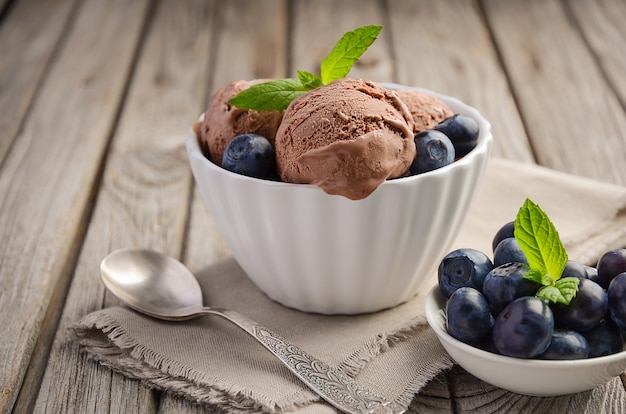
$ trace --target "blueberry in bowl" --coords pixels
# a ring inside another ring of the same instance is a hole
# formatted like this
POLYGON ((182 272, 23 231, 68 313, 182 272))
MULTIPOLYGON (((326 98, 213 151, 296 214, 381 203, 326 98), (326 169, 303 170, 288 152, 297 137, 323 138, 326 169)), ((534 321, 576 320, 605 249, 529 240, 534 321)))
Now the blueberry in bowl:
POLYGON ((261 179, 270 179, 277 180, 276 169, 276 163, 274 149, 270 141, 266 138, 257 134, 241 134, 232 139, 227 145, 222 158, 222 167, 227 170, 240 174, 261 179))
POLYGON ((602 385, 626 371, 626 350, 602 356, 582 358, 589 353, 583 341, 577 338, 578 345, 572 345, 575 349, 567 359, 554 354, 550 355, 550 348, 533 358, 518 358, 499 354, 485 349, 485 345, 474 346, 452 337, 446 327, 446 315, 445 308, 447 299, 435 285, 427 297, 425 308, 428 323, 435 332, 443 346, 455 362, 471 374, 486 382, 512 392, 533 396, 557 396, 586 391, 602 385), (579 352, 578 357, 572 354, 579 352))

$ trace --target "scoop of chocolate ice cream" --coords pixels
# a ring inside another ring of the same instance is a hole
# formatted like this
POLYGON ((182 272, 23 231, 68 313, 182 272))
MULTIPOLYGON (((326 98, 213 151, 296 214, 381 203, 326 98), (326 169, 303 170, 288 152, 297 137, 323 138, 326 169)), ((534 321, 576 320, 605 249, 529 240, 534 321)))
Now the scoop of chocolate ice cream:
POLYGON ((432 129, 442 121, 454 115, 453 111, 442 101, 437 98, 420 92, 415 90, 397 90, 396 93, 407 106, 413 118, 413 123, 414 133, 416 134, 425 130, 432 129))
POLYGON ((302 95, 291 103, 284 114, 282 122, 277 132, 275 145, 279 176, 283 181, 295 183, 308 183, 317 185, 330 194, 338 194, 354 200, 365 198, 387 179, 405 175, 415 155, 413 118, 407 106, 395 92, 370 81, 346 78, 338 80, 302 95))
POLYGON ((252 133, 262 135, 274 144, 275 135, 282 119, 283 111, 266 111, 244 110, 230 105, 228 101, 243 90, 251 86, 266 81, 261 79, 249 81, 243 80, 233 81, 222 87, 213 95, 205 112, 203 121, 194 126, 202 151, 216 164, 221 166, 222 156, 227 145, 235 136, 246 133, 252 133))

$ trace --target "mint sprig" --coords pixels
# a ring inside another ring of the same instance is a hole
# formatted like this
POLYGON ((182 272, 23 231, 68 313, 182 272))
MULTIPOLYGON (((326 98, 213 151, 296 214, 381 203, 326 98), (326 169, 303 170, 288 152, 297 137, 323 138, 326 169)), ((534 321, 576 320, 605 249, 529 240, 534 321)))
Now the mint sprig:
POLYGON ((309 91, 338 79, 346 77, 354 64, 375 40, 382 29, 382 26, 369 25, 358 28, 343 35, 330 52, 322 61, 320 67, 321 76, 305 71, 299 70, 297 79, 290 78, 273 80, 251 86, 229 100, 230 104, 242 109, 263 110, 285 110, 293 99, 309 91))
POLYGON ((353 65, 376 39, 383 26, 365 26, 346 33, 337 43, 326 58, 323 59, 320 66, 321 79, 324 84, 328 84, 334 80, 346 77, 353 65))
POLYGON ((277 79, 254 85, 242 91, 237 95, 229 100, 230 104, 242 109, 267 110, 282 110, 286 108, 285 102, 290 102, 297 97, 309 90, 299 79, 277 79))
POLYGON ((554 302, 568 305, 577 292, 579 282, 578 278, 570 277, 560 278, 568 260, 568 256, 555 227, 545 212, 536 204, 527 198, 516 216, 514 228, 514 236, 528 260, 530 272, 524 277, 542 285, 535 296, 554 302))

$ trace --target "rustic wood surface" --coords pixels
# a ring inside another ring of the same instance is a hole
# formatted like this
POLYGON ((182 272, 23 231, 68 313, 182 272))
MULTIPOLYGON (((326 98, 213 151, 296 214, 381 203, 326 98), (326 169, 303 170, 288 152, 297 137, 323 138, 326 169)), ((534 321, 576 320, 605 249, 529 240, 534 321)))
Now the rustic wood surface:
MULTIPOLYGON (((494 155, 536 164, 603 181, 626 185, 626 8, 625 0, 235 0, 0 0, 0 320, 4 321, 0 343, 0 413, 183 413, 220 412, 216 407, 200 407, 178 397, 154 391, 90 361, 66 340, 65 328, 86 313, 118 302, 99 284, 98 263, 111 250, 122 247, 149 247, 180 257, 194 271, 230 255, 197 193, 186 158, 184 140, 190 125, 203 110, 212 92, 230 80, 294 76, 298 68, 315 72, 328 48, 346 31, 365 24, 384 24, 382 35, 353 70, 351 76, 424 87, 455 96, 480 109, 492 123, 495 140, 494 155)), ((620 377, 589 392, 564 397, 534 398, 504 392, 456 368, 433 379, 412 402, 411 411, 422 413, 574 412, 579 413, 626 413, 626 392, 620 377)))

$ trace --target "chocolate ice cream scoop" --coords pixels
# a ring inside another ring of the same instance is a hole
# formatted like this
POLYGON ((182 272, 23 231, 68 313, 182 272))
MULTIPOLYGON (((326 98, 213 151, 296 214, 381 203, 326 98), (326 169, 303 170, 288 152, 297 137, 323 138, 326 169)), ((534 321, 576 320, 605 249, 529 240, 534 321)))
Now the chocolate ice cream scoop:
POLYGON ((413 123, 414 133, 416 134, 425 130, 433 129, 438 124, 442 121, 454 115, 453 111, 442 101, 435 97, 420 92, 416 90, 403 90, 396 90, 397 95, 407 106, 413 118, 413 123))
POLYGON ((243 90, 251 86, 266 81, 264 80, 240 80, 231 82, 219 89, 213 96, 210 101, 203 120, 194 126, 203 153, 215 163, 221 166, 222 156, 227 145, 235 136, 246 133, 250 133, 262 135, 273 143, 283 115, 283 111, 266 111, 244 110, 233 106, 228 103, 229 100, 243 90))
POLYGON ((284 113, 283 120, 277 132, 275 145, 279 176, 283 181, 295 183, 308 183, 317 185, 330 194, 338 194, 354 200, 365 198, 387 179, 405 175, 415 155, 415 146, 413 140, 413 118, 407 106, 394 91, 386 89, 371 81, 347 78, 338 80, 307 93, 294 100, 284 113))

